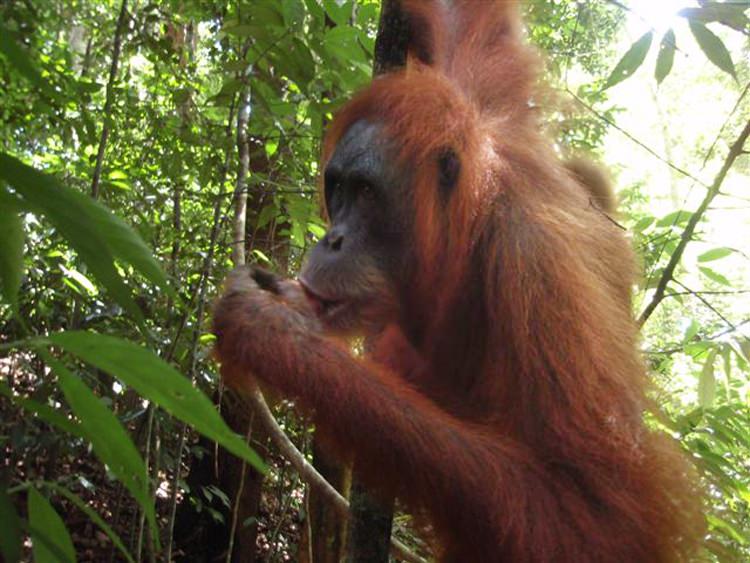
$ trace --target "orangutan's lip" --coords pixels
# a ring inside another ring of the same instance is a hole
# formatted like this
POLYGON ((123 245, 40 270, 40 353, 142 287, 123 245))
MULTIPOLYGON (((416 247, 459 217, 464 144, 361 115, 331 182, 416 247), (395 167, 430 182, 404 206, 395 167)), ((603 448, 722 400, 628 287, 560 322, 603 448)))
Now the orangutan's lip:
POLYGON ((313 307, 319 318, 327 318, 333 316, 346 307, 347 301, 343 299, 334 299, 320 294, 313 290, 308 283, 306 283, 304 279, 300 278, 298 280, 308 300, 313 307))

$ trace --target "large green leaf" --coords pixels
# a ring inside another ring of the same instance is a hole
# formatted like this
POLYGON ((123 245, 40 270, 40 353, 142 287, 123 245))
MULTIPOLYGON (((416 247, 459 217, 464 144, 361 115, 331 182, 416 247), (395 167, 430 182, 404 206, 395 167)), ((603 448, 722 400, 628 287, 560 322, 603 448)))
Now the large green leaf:
POLYGON ((690 28, 699 46, 709 60, 716 66, 736 79, 736 74, 735 67, 730 54, 721 39, 704 25, 692 19, 689 23, 690 28))
POLYGON ((724 286, 731 287, 731 282, 723 275, 710 268, 706 267, 699 266, 700 272, 713 281, 720 284, 724 286))
POLYGON ((745 13, 750 7, 748 0, 738 0, 722 2, 714 2, 701 0, 701 7, 693 8, 684 8, 678 12, 679 15, 693 21, 698 21, 706 23, 713 22, 718 22, 736 30, 745 33, 750 29, 750 19, 745 13))
POLYGON ((0 176, 13 186, 34 210, 42 212, 60 231, 86 262, 94 274, 122 306, 140 319, 142 314, 131 298, 130 293, 114 267, 114 257, 131 265, 153 283, 174 297, 175 293, 162 269, 145 243, 122 219, 114 215, 105 207, 79 191, 64 186, 51 176, 44 174, 6 154, 0 154, 0 176))
POLYGON ((12 501, 5 489, 4 485, 0 482, 0 553, 3 559, 7 563, 17 563, 20 559, 22 542, 20 521, 12 501))
POLYGON ((28 490, 28 503, 29 523, 33 545, 34 563, 49 563, 76 562, 76 557, 72 541, 63 521, 47 500, 33 488, 28 490))
POLYGON ((733 249, 725 247, 718 247, 720 248, 715 248, 703 253, 698 256, 698 262, 706 262, 718 260, 731 255, 734 251, 733 249))
POLYGON ((79 424, 69 419, 59 411, 47 405, 31 399, 15 395, 10 388, 5 382, 0 381, 0 394, 8 398, 11 402, 16 404, 28 412, 36 415, 43 420, 72 435, 84 439, 88 439, 86 434, 79 424))
POLYGON ((333 22, 338 25, 345 25, 350 21, 352 13, 352 0, 323 0, 323 5, 328 15, 333 22))
POLYGON ((38 70, 32 63, 33 58, 17 45, 8 29, 3 26, 0 21, 0 51, 17 70, 27 79, 47 95, 52 98, 60 99, 61 97, 43 78, 38 70))
POLYGON ((73 189, 62 186, 51 176, 44 174, 8 155, 0 153, 0 177, 12 185, 28 204, 33 211, 43 213, 55 226, 87 264, 92 272, 118 303, 139 321, 143 320, 142 313, 133 300, 129 290, 116 270, 114 256, 103 236, 93 225, 94 221, 90 209, 101 205, 73 189))
POLYGON ((158 533, 153 502, 149 495, 147 467, 129 435, 117 418, 83 382, 63 365, 48 354, 44 354, 45 360, 57 375, 59 384, 68 403, 77 416, 89 439, 97 456, 125 486, 142 507, 152 529, 154 538, 158 537, 158 533))
POLYGON ((4 204, 4 199, 0 197, 0 286, 3 298, 17 310, 18 303, 17 298, 22 279, 23 269, 23 256, 24 234, 22 219, 12 207, 4 204))
POLYGON ((82 499, 67 489, 55 483, 48 482, 44 482, 44 486, 65 497, 79 508, 83 512, 106 534, 127 560, 131 563, 134 561, 121 539, 116 533, 102 518, 98 513, 94 510, 82 499))
POLYGON ((339 25, 326 31, 323 41, 325 47, 331 55, 337 58, 343 63, 348 65, 354 61, 358 61, 362 62, 366 61, 366 56, 358 41, 359 34, 357 30, 350 26, 346 25, 339 25))
POLYGON ((714 366, 715 359, 718 351, 714 348, 709 354, 699 377, 698 392, 699 405, 705 408, 712 406, 715 400, 716 390, 716 386, 714 366))
POLYGON ((74 191, 83 206, 87 208, 88 214, 94 226, 107 243, 114 256, 130 264, 145 277, 173 297, 176 295, 163 270, 148 247, 133 229, 119 217, 113 214, 106 208, 79 192, 74 191))
POLYGON ((650 48, 653 38, 653 32, 646 33, 634 43, 620 60, 610 75, 603 89, 609 88, 631 76, 642 64, 650 48))
POLYGON ((186 378, 148 349, 126 340, 90 332, 68 331, 50 335, 47 339, 52 343, 61 347, 85 361, 114 376, 133 388, 144 397, 152 401, 209 438, 217 442, 231 452, 247 461, 259 470, 265 472, 265 465, 259 457, 245 442, 242 438, 228 427, 209 399, 186 378))
POLYGON ((666 32, 661 41, 655 69, 655 77, 658 84, 662 82, 670 72, 673 66, 676 48, 676 39, 674 31, 671 29, 666 32))

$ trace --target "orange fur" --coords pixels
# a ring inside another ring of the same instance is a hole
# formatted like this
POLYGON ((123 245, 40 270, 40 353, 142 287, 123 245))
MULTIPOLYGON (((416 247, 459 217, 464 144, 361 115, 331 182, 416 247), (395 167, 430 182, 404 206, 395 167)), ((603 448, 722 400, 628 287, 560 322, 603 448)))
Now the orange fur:
POLYGON ((332 124, 324 146, 324 163, 349 125, 362 118, 380 122, 399 153, 398 165, 413 169, 414 244, 418 266, 412 294, 400 304, 414 325, 392 330, 376 349, 378 363, 354 359, 345 347, 324 336, 311 333, 292 312, 258 294, 229 293, 217 307, 215 324, 221 358, 233 369, 249 369, 310 409, 320 430, 343 454, 354 454, 373 486, 399 495, 414 510, 426 512, 434 524, 444 561, 677 563, 693 557, 703 529, 700 498, 691 467, 672 439, 644 426, 647 381, 628 295, 635 276, 634 257, 622 232, 590 202, 588 192, 567 172, 543 137, 528 104, 536 77, 536 58, 521 40, 515 2, 455 0, 451 3, 424 0, 404 3, 411 14, 415 47, 408 69, 377 79, 343 108, 332 124), (448 146, 460 157, 461 173, 447 206, 440 204, 436 187, 435 156, 448 146), (419 334, 406 346, 405 333, 419 334))

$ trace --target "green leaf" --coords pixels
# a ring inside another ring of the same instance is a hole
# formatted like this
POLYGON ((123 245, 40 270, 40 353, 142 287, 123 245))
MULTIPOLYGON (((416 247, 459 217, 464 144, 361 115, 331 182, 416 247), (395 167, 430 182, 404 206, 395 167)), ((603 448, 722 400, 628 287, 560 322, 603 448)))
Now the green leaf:
POLYGON ((285 24, 287 28, 292 28, 301 26, 304 22, 306 12, 305 7, 300 0, 283 0, 281 3, 281 10, 283 14, 285 24))
POLYGON ((126 340, 91 332, 67 331, 50 335, 47 340, 102 370, 116 377, 136 390, 139 394, 155 403, 250 464, 260 471, 265 472, 266 468, 259 456, 246 444, 242 437, 232 431, 217 412, 211 401, 186 378, 148 349, 126 340))
POLYGON ((671 29, 666 32, 661 41, 655 69, 655 77, 658 85, 662 82, 670 72, 673 66, 676 48, 676 40, 674 31, 671 29))
POLYGON ((723 275, 707 267, 699 267, 700 272, 702 272, 705 276, 719 284, 724 286, 731 287, 730 281, 723 275))
POLYGON ((748 539, 742 531, 737 529, 733 524, 713 514, 710 513, 706 515, 706 519, 712 531, 719 530, 727 537, 737 542, 741 545, 745 545, 748 543, 748 539))
POLYGON ((732 355, 733 351, 731 346, 727 345, 723 345, 721 349, 721 355, 722 355, 724 371, 726 376, 725 383, 724 387, 728 397, 729 395, 729 385, 731 384, 732 366, 732 355))
POLYGON ((111 180, 127 180, 128 178, 127 174, 124 171, 120 170, 113 170, 108 174, 108 178, 111 180))
POLYGON ((718 351, 714 348, 709 354, 699 377, 698 392, 698 399, 700 406, 707 408, 712 406, 715 400, 716 386, 714 367, 714 362, 718 351))
POLYGON ((161 267, 149 248, 132 228, 119 217, 113 214, 105 207, 79 192, 74 192, 82 197, 81 202, 87 209, 87 213, 115 256, 131 265, 149 280, 174 298, 178 297, 161 267))
POLYGON ((328 15, 333 22, 338 25, 344 25, 348 23, 351 17, 352 11, 352 3, 348 0, 323 0, 323 5, 328 15))
POLYGON ((115 300, 126 310, 139 321, 143 321, 142 313, 133 300, 129 290, 116 270, 113 256, 108 245, 104 243, 102 233, 93 227, 93 218, 89 210, 100 207, 103 215, 110 213, 90 198, 70 188, 61 186, 55 179, 34 169, 6 154, 0 153, 0 176, 15 188, 32 209, 43 213, 55 226, 87 264, 94 275, 107 289, 115 300))
POLYGON ((20 216, 9 206, 0 201, 0 287, 4 299, 17 311, 18 305, 18 292, 20 288, 23 274, 23 259, 24 233, 23 222, 20 216))
POLYGON ((641 65, 645 59, 651 45, 653 38, 653 32, 649 31, 634 43, 617 64, 607 80, 604 89, 608 89, 632 75, 641 65))
POLYGON ((723 247, 715 248, 704 253, 698 256, 698 262, 706 262, 718 260, 730 255, 735 251, 731 248, 723 247))
POLYGON ((98 294, 98 288, 82 273, 74 269, 69 269, 61 264, 60 269, 64 275, 64 281, 68 282, 69 286, 74 288, 78 292, 80 293, 79 287, 83 289, 88 294, 93 296, 98 294), (72 281, 76 282, 77 285, 73 285, 72 281))
POLYGON ((8 398, 12 403, 16 404, 28 412, 37 416, 46 422, 55 426, 61 430, 79 438, 88 439, 85 433, 79 424, 69 419, 63 414, 57 410, 47 405, 31 399, 15 395, 7 384, 0 381, 0 394, 8 398))
POLYGON ((640 233, 644 231, 649 227, 655 222, 655 217, 649 215, 639 219, 637 223, 633 226, 632 230, 637 233, 640 233))
POLYGON ((260 24, 264 26, 284 27, 284 22, 283 15, 277 0, 255 0, 250 6, 252 23, 260 24))
POLYGON ((63 365, 48 354, 44 354, 46 362, 58 376, 58 382, 68 403, 79 419, 82 427, 87 435, 97 456, 125 486, 142 507, 156 538, 158 533, 153 503, 149 495, 147 467, 129 435, 117 418, 83 382, 63 365))
POLYGON ((259 261, 266 264, 271 264, 271 261, 269 257, 259 249, 253 249, 251 255, 259 261))
POLYGON ((76 557, 72 541, 63 521, 47 500, 33 488, 28 490, 28 510, 35 563, 45 563, 76 562, 76 557))
POLYGON ((695 8, 686 8, 679 11, 677 14, 692 21, 698 21, 706 23, 711 22, 718 22, 731 28, 744 33, 750 28, 750 20, 745 13, 750 7, 748 0, 736 0, 729 2, 713 2, 702 0, 701 7, 695 8))
POLYGON ((677 227, 686 224, 692 216, 693 212, 682 210, 678 210, 668 214, 656 222, 656 227, 677 227))
POLYGON ((22 543, 21 528, 21 524, 12 501, 10 497, 7 493, 4 485, 0 483, 0 554, 2 554, 2 559, 7 563, 16 563, 20 560, 22 543))
POLYGON ((351 64, 355 59, 361 62, 366 60, 365 54, 358 41, 358 31, 349 25, 339 25, 326 31, 323 42, 328 52, 345 64, 351 64))
POLYGON ((131 265, 145 277, 173 297, 175 293, 162 269, 147 246, 131 227, 101 204, 81 192, 63 185, 51 176, 40 172, 5 154, 0 154, 0 176, 13 186, 25 200, 42 213, 56 226, 88 265, 92 272, 122 306, 138 319, 142 319, 142 314, 133 301, 130 292, 115 269, 114 258, 118 258, 131 265))
POLYGON ((736 71, 730 54, 721 39, 704 25, 691 19, 689 23, 690 28, 699 46, 709 60, 715 65, 723 71, 731 75, 736 80, 736 71))
POLYGON ((737 341, 741 351, 746 360, 750 362, 750 338, 743 338, 737 341))
POLYGON ((44 80, 36 67, 32 65, 31 61, 33 57, 19 47, 13 39, 9 30, 0 23, 0 51, 8 60, 24 77, 50 97, 55 99, 60 100, 61 96, 44 80))
POLYGON ((44 482, 44 486, 64 496, 74 504, 109 537, 112 542, 121 552, 128 562, 133 563, 134 560, 120 538, 116 533, 103 519, 98 513, 94 510, 82 499, 64 487, 50 482, 44 482))
POLYGON ((700 326, 696 319, 692 319, 690 324, 687 328, 683 336, 682 341, 683 343, 687 343, 693 340, 700 328, 700 326))
POLYGON ((280 72, 292 80, 301 87, 303 87, 315 78, 316 64, 307 45, 297 38, 293 38, 290 42, 285 44, 283 48, 277 49, 273 52, 272 58, 275 65, 280 72))

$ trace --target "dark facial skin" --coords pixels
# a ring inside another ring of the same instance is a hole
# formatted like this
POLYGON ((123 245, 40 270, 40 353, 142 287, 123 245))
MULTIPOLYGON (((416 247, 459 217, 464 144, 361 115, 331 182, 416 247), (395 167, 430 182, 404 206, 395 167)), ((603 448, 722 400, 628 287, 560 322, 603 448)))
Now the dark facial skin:
POLYGON ((340 140, 324 172, 324 195, 330 221, 330 229, 309 254, 300 276, 300 282, 314 305, 320 319, 329 330, 346 334, 373 332, 398 316, 398 289, 405 281, 405 271, 409 262, 407 244, 410 201, 405 191, 405 174, 397 173, 380 125, 361 120, 353 124, 340 140))

